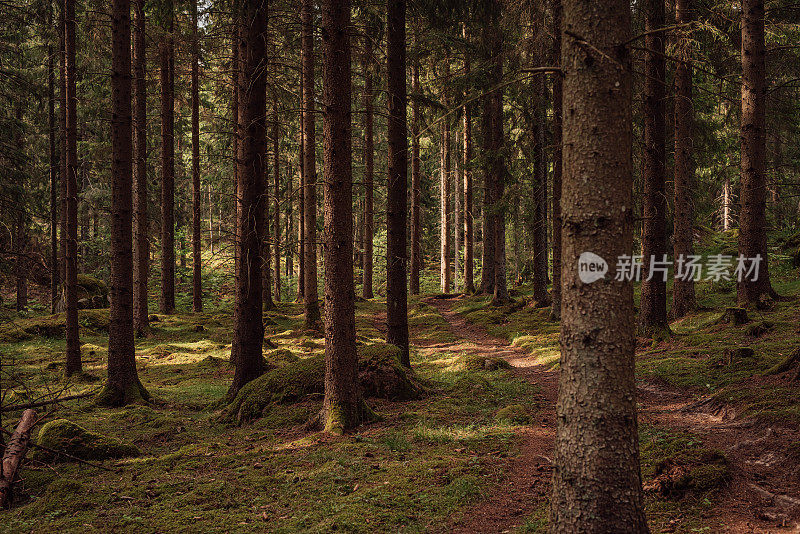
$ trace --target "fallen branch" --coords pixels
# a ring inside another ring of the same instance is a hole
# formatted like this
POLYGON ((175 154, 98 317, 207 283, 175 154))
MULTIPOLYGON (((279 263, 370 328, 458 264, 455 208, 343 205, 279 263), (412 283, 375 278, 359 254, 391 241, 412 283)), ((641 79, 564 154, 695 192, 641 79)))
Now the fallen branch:
POLYGON ((95 392, 73 395, 46 400, 23 404, 4 405, 0 411, 3 413, 21 409, 27 409, 41 407, 66 401, 87 398, 95 395, 97 392, 95 392))
POLYGON ((23 413, 20 420, 7 445, 2 460, 2 470, 0 473, 0 507, 6 506, 10 496, 13 484, 19 467, 27 452, 30 439, 31 430, 37 421, 35 411, 31 409, 27 409, 23 413))

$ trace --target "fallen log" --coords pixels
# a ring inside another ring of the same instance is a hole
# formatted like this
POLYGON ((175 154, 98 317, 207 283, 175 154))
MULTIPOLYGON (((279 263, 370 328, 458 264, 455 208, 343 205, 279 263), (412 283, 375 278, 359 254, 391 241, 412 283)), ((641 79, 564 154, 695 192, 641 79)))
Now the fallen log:
POLYGON ((27 452, 30 439, 31 430, 37 420, 35 411, 31 409, 27 409, 23 413, 19 422, 9 441, 6 446, 2 461, 0 473, 0 508, 5 507, 10 497, 13 483, 20 465, 27 452))
POLYGON ((4 413, 22 409, 27 409, 46 406, 72 400, 87 398, 96 395, 99 391, 93 391, 88 393, 72 395, 45 400, 27 403, 15 404, 3 406, 0 410, 4 413))

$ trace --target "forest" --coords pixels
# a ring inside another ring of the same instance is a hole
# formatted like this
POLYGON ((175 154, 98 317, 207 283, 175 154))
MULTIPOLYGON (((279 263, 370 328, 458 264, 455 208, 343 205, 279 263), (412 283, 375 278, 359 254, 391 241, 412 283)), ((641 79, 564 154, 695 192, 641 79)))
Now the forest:
POLYGON ((800 528, 800 4, 787 0, 0 0, 0 532, 115 532, 792 533, 800 528))

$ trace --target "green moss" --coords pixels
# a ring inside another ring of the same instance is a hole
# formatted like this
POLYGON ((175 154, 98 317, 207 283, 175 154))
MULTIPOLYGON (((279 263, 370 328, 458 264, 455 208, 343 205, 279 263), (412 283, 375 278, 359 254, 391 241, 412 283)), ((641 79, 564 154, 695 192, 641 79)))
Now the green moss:
POLYGON ((98 394, 94 401, 97 406, 118 407, 138 403, 147 403, 151 398, 149 393, 144 387, 138 379, 136 379, 122 388, 115 384, 108 382, 98 394))
MULTIPOLYGON (((294 402, 312 394, 324 394, 324 372, 325 366, 324 355, 317 355, 297 361, 269 371, 260 377, 245 385, 226 411, 227 416, 240 423, 248 422, 260 417, 268 407, 276 403, 294 402)), ((400 349, 391 345, 383 344, 359 346, 359 378, 364 396, 402 400, 419 397, 424 389, 417 384, 410 372, 402 367, 398 360, 400 349)))
POLYGON ((495 415, 495 421, 502 424, 511 424, 526 425, 531 423, 532 418, 528 409, 524 406, 520 404, 513 404, 500 409, 495 415))
MULTIPOLYGON (((118 458, 130 456, 136 456, 140 453, 136 447, 113 438, 92 432, 66 419, 58 419, 49 422, 43 426, 37 437, 36 444, 58 452, 63 452, 75 457, 87 460, 98 460, 110 458, 118 458)), ((41 459, 59 461, 70 461, 67 457, 39 449, 34 454, 41 459)))
POLYGON ((108 295, 108 287, 105 282, 95 277, 85 274, 77 274, 77 284, 79 291, 82 290, 87 296, 102 295, 108 295))
POLYGON ((287 349, 277 349, 267 353, 265 356, 267 361, 271 364, 279 367, 298 362, 301 359, 291 351, 287 349))
POLYGON ((482 370, 489 371, 507 370, 512 368, 512 365, 503 358, 470 355, 464 358, 463 365, 463 369, 471 371, 478 371, 482 370))

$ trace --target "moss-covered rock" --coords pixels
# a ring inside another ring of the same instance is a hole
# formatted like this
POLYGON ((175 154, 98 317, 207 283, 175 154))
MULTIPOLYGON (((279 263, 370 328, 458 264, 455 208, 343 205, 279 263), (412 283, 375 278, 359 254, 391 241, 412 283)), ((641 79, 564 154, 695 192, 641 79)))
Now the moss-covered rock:
POLYGON ((759 321, 761 322, 754 323, 748 326, 745 331, 747 335, 754 337, 760 337, 773 329, 774 323, 767 321, 759 321))
MULTIPOLYGON (((119 458, 138 455, 139 451, 135 446, 110 437, 92 432, 66 419, 58 419, 44 424, 37 437, 36 444, 58 452, 62 452, 84 460, 100 460, 110 458, 119 458)), ((55 461, 71 461, 68 457, 50 452, 42 449, 37 449, 35 453, 36 457, 44 460, 55 461)))
POLYGON ((532 418, 530 413, 527 408, 520 404, 513 404, 500 409, 495 415, 495 421, 502 424, 516 424, 523 425, 530 424, 532 418))
POLYGON ((688 492, 697 492, 704 493, 723 486, 727 483, 730 477, 729 465, 724 455, 717 450, 700 449, 678 453, 663 460, 656 465, 653 479, 644 485, 645 490, 659 493, 664 496, 673 497, 680 497, 688 492))
POLYGON ((484 370, 489 371, 494 371, 511 369, 513 367, 505 359, 497 357, 477 356, 473 356, 465 357, 463 367, 465 370, 476 371, 484 370))
MULTIPOLYGON (((324 393, 324 372, 325 366, 324 355, 318 355, 296 361, 271 370, 244 386, 226 410, 226 416, 240 424, 259 418, 272 404, 294 402, 303 399, 310 395, 324 393)), ((400 348, 385 344, 359 346, 359 377, 363 396, 399 400, 417 398, 423 394, 424 388, 418 384, 412 373, 399 363, 400 348)))
MULTIPOLYGON (((0 342, 11 343, 30 340, 35 337, 56 338, 65 336, 65 313, 15 320, 0 327, 0 342)), ((107 332, 109 323, 109 310, 79 310, 79 325, 97 332, 107 332)))

